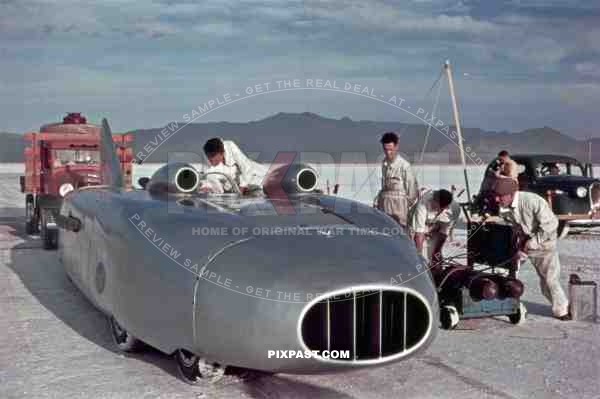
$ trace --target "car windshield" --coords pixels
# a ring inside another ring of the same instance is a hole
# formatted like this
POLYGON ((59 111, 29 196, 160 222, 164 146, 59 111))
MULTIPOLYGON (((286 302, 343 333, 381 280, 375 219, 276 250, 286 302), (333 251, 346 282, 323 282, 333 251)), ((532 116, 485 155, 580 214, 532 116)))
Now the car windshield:
POLYGON ((578 163, 558 162, 541 162, 536 167, 536 172, 537 176, 543 177, 548 176, 584 176, 584 172, 582 167, 578 163))
POLYGON ((59 150, 52 150, 52 158, 53 166, 60 166, 82 164, 99 164, 100 158, 99 151, 90 150, 66 149, 59 150))

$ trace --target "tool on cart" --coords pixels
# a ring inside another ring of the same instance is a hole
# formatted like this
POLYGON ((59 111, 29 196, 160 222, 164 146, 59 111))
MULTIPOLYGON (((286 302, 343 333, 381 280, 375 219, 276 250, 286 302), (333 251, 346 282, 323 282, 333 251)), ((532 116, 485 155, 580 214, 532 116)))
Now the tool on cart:
POLYGON ((518 229, 497 217, 488 217, 486 209, 494 205, 490 200, 482 204, 472 201, 468 177, 459 115, 450 62, 444 63, 449 85, 458 145, 464 174, 467 201, 461 205, 467 221, 467 252, 462 264, 457 261, 465 255, 446 258, 432 268, 432 274, 437 286, 442 328, 454 328, 461 318, 470 318, 506 315, 514 325, 523 322, 527 310, 520 300, 525 288, 517 276, 520 264, 519 254, 520 244, 525 237, 518 229))
POLYGON ((460 319, 507 315, 514 325, 524 322, 526 310, 520 299, 524 291, 523 283, 518 279, 518 271, 520 266, 519 251, 521 241, 525 238, 518 229, 497 218, 478 218, 466 210, 467 204, 462 204, 467 218, 468 236, 467 241, 466 264, 455 261, 466 255, 445 258, 435 276, 440 306, 440 317, 443 328, 450 329, 455 327, 460 319))

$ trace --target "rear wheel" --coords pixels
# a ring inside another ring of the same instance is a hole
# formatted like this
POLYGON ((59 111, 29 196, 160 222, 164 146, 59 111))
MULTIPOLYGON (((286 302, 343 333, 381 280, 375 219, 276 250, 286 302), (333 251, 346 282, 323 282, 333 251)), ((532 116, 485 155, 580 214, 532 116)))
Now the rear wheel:
POLYGON ((35 234, 39 232, 38 219, 35 210, 34 196, 31 194, 27 194, 26 198, 25 211, 26 220, 25 225, 25 229, 27 235, 35 234))
POLYGON ((184 349, 178 349, 175 354, 179 373, 182 379, 189 384, 195 385, 204 382, 210 384, 221 380, 225 372, 225 367, 222 366, 216 363, 210 363, 196 355, 184 349))

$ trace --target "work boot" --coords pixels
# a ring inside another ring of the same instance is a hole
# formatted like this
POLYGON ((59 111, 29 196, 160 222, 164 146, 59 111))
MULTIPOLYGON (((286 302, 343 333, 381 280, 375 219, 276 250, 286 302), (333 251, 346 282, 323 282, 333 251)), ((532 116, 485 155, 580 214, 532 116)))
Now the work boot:
POLYGON ((567 313, 561 316, 555 316, 555 318, 561 321, 568 321, 572 320, 572 316, 570 312, 567 313))

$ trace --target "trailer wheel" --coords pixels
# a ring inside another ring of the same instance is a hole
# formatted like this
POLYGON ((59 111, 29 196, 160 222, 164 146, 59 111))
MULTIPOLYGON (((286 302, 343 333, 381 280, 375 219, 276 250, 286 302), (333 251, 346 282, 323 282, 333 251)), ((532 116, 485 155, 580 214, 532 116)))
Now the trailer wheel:
POLYGON ((115 318, 111 316, 109 320, 110 327, 113 340, 116 345, 121 351, 128 352, 135 352, 142 348, 142 342, 136 338, 125 329, 117 322, 115 318))
POLYGON ((448 330, 453 329, 457 326, 460 319, 459 313, 455 306, 445 305, 440 309, 440 320, 442 328, 448 330))
POLYGON ((516 325, 520 325, 524 323, 526 318, 527 310, 524 304, 523 303, 519 303, 519 308, 516 313, 512 314, 508 316, 511 323, 516 325))
POLYGON ((49 228, 48 224, 50 223, 51 215, 51 210, 47 209, 42 209, 40 213, 41 213, 40 224, 41 224, 40 228, 41 232, 40 234, 43 244, 44 249, 56 249, 58 245, 58 230, 55 228, 49 228))
POLYGON ((224 375, 226 368, 216 363, 209 363, 198 356, 184 349, 178 349, 175 354, 179 373, 182 379, 187 383, 192 385, 196 385, 202 382, 210 384, 218 382, 224 375))
POLYGON ((30 235, 35 234, 39 232, 39 228, 38 224, 39 222, 35 211, 34 196, 31 194, 27 194, 25 202, 26 202, 25 207, 25 218, 26 216, 25 228, 26 234, 30 235))

